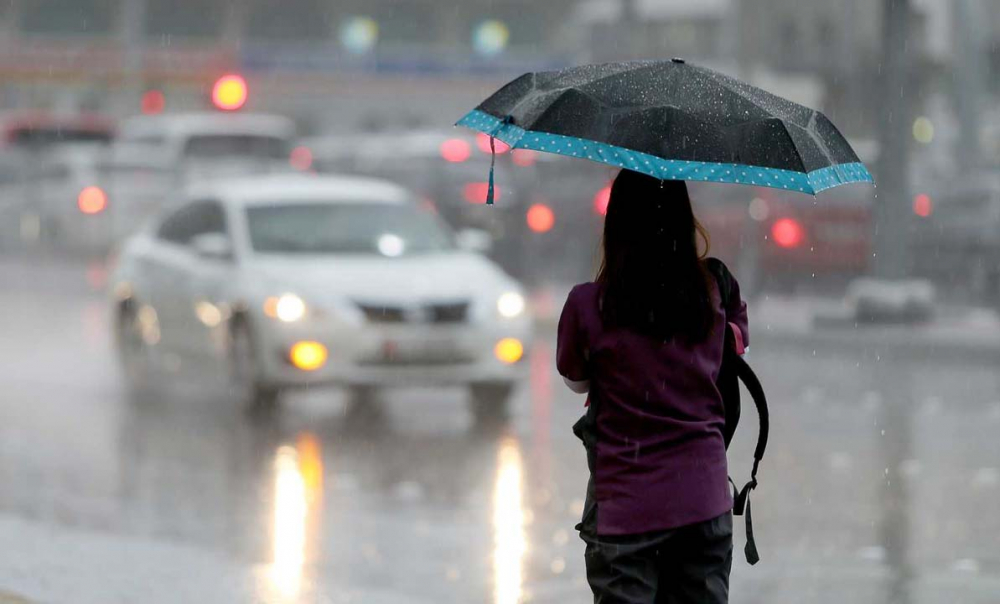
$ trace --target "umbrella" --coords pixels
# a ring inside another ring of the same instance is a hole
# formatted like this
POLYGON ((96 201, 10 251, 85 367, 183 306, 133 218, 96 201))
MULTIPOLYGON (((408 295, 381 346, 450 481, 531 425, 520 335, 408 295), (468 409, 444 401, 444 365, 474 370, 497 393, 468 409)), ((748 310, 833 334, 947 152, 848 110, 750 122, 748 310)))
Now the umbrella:
MULTIPOLYGON (((641 61, 588 65, 556 71, 527 73, 504 86, 456 123, 490 135, 510 146, 588 159, 664 179, 736 183, 796 191, 811 194, 843 184, 874 181, 844 137, 825 115, 714 71, 675 59, 668 61, 641 61)), ((492 203, 493 168, 487 202, 492 203)))

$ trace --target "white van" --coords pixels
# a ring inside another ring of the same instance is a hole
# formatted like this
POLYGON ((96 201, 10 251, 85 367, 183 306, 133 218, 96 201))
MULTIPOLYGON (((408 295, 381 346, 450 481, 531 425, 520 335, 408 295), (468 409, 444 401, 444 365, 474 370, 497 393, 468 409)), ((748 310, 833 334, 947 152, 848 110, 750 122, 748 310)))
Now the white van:
POLYGON ((166 168, 175 172, 179 181, 175 184, 183 186, 194 180, 214 179, 218 177, 288 170, 292 143, 295 137, 295 126, 291 120, 283 116, 262 114, 229 114, 204 112, 196 113, 133 117, 122 122, 114 154, 129 155, 136 151, 144 157, 153 157, 166 168))

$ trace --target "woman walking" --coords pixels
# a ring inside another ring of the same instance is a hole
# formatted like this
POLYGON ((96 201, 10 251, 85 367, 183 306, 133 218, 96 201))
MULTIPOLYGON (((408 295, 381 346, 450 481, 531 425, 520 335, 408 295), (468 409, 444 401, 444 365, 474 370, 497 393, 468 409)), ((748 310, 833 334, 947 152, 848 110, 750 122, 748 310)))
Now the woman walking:
POLYGON ((727 603, 732 554, 732 506, 723 430, 725 422, 723 402, 715 382, 722 362, 727 322, 746 345, 748 340, 746 307, 734 278, 725 305, 715 275, 727 271, 720 261, 706 258, 709 237, 694 216, 686 185, 681 181, 664 181, 623 169, 613 183, 604 226, 603 262, 595 282, 578 285, 571 291, 559 321, 556 366, 572 390, 588 394, 590 430, 585 439, 591 471, 583 520, 577 528, 586 544, 586 568, 596 603, 727 603))

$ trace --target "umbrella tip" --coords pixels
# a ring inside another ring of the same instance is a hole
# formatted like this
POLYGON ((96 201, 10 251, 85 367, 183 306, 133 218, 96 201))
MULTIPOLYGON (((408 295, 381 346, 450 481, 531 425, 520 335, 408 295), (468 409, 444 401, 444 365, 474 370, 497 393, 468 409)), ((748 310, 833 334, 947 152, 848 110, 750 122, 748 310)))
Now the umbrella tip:
POLYGON ((682 64, 686 63, 685 59, 677 57, 675 57, 671 59, 672 62, 678 64, 682 64))

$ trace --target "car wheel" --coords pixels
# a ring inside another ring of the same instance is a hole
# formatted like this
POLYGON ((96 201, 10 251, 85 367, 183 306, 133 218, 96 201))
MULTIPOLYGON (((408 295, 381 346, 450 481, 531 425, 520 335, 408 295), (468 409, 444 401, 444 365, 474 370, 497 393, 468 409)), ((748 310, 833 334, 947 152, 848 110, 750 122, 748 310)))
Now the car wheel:
POLYGON ((280 391, 261 382, 256 345, 248 324, 242 319, 236 319, 230 332, 229 352, 230 378, 230 387, 237 401, 252 411, 268 411, 278 407, 280 391))
POLYGON ((477 425, 488 425, 500 423, 508 419, 509 411, 509 401, 514 388, 514 383, 489 383, 473 384, 470 388, 470 405, 474 420, 477 425))
POLYGON ((119 360, 130 397, 133 401, 143 403, 148 402, 157 396, 157 369, 154 353, 143 334, 143 327, 139 319, 136 303, 122 304, 119 310, 115 327, 115 337, 119 360))
POLYGON ((385 412, 376 387, 367 385, 356 385, 348 388, 348 397, 345 420, 350 427, 365 428, 381 425, 385 420, 385 412))

